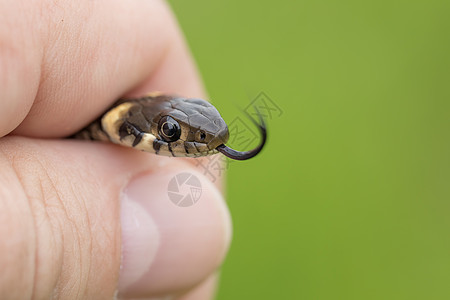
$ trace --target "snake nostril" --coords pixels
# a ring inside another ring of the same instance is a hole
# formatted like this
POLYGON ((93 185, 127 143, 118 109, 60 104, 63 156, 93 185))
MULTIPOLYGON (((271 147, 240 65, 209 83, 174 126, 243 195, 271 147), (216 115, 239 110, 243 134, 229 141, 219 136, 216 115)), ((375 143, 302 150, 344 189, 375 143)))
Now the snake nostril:
POLYGON ((213 122, 216 126, 220 127, 224 127, 222 126, 226 123, 222 120, 224 119, 219 118, 217 120, 216 118, 213 122))
POLYGON ((206 140, 207 136, 206 132, 202 130, 198 130, 196 133, 195 138, 198 142, 204 142, 206 140))

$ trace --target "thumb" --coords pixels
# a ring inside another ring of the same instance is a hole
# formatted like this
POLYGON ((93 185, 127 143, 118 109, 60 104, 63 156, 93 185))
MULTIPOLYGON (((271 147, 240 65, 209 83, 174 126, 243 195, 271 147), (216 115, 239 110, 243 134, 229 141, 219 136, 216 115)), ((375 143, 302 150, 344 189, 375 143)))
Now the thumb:
POLYGON ((214 186, 184 160, 159 157, 112 145, 66 140, 55 141, 13 137, 7 137, 0 140, 0 235, 2 239, 0 246, 0 296, 10 299, 22 298, 110 299, 117 293, 125 297, 146 297, 176 295, 188 291, 212 275, 221 262, 227 249, 230 235, 228 214, 221 196, 214 186), (168 184, 181 172, 197 178, 201 188, 199 199, 194 205, 180 205, 179 201, 172 202, 168 195, 168 184))

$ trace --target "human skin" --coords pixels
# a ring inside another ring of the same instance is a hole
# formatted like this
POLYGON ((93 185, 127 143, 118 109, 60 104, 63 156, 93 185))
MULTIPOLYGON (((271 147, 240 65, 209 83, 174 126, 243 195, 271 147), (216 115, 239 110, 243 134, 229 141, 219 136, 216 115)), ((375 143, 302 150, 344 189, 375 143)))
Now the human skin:
POLYGON ((139 96, 150 91, 159 91, 191 97, 205 97, 201 81, 173 16, 165 2, 159 0, 39 1, 0 0, 0 137, 0 299, 47 299, 52 297, 62 299, 95 299, 130 298, 203 300, 213 298, 217 271, 226 253, 231 235, 229 214, 218 187, 196 170, 191 159, 166 158, 110 144, 59 139, 74 133, 97 117, 117 99, 123 96, 139 96), (180 172, 188 172, 198 177, 202 185, 202 196, 194 206, 180 208, 167 199, 167 183, 180 172))

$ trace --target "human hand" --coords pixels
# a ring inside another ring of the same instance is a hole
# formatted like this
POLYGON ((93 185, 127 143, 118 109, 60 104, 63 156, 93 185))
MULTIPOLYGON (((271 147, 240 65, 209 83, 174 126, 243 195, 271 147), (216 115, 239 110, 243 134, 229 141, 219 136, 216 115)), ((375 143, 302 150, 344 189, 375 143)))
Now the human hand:
POLYGON ((215 273, 225 256, 231 234, 228 212, 218 189, 195 169, 188 159, 165 158, 110 144, 57 139, 72 134, 94 119, 121 96, 137 96, 156 90, 194 97, 205 96, 196 70, 172 15, 162 0, 134 1, 0 1, 2 16, 0 30, 0 136, 9 135, 0 139, 0 235, 2 239, 0 246, 0 294, 4 299, 47 298, 74 299, 112 299, 117 292, 121 298, 140 298, 211 299, 214 291, 215 273), (193 207, 179 208, 167 199, 167 183, 180 172, 190 172, 200 179, 203 188, 200 200, 193 207))

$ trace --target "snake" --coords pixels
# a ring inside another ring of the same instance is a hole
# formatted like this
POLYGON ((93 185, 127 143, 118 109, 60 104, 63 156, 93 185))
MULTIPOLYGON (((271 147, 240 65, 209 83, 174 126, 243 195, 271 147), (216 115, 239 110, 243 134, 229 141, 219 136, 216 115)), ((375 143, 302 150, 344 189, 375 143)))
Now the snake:
POLYGON ((108 142, 159 155, 175 157, 202 157, 221 153, 230 159, 239 160, 247 160, 260 153, 266 143, 267 135, 266 125, 261 114, 257 111, 260 120, 259 124, 249 116, 259 129, 261 136, 261 141, 257 147, 248 151, 239 151, 226 146, 229 139, 229 128, 217 109, 208 101, 196 98, 188 98, 156 92, 139 98, 123 98, 118 100, 99 117, 74 135, 71 138, 108 142))

